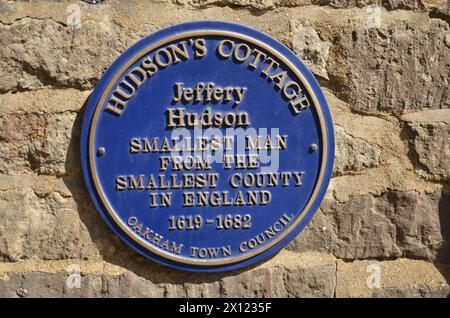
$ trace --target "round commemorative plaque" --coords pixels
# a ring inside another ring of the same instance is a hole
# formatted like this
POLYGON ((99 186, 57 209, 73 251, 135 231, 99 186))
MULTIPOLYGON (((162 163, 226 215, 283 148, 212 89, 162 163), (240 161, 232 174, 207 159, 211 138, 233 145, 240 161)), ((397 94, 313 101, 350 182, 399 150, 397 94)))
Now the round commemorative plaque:
POLYGON ((273 255, 298 235, 313 216, 325 193, 331 176, 334 153, 334 136, 332 120, 325 98, 316 80, 299 58, 284 45, 265 34, 246 26, 216 21, 204 21, 181 24, 157 32, 142 39, 121 55, 104 74, 88 101, 82 128, 81 153, 84 175, 91 198, 104 220, 119 237, 137 252, 155 261, 176 269, 207 272, 232 270, 255 264, 273 255))

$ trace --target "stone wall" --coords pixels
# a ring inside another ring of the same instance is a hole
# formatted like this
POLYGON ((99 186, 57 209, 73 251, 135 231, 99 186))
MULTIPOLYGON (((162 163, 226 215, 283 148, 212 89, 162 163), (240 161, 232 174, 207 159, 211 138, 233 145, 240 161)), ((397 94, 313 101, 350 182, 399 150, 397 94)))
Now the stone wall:
POLYGON ((224 297, 403 297, 447 297, 450 293, 450 0, 171 0, 129 1, 107 0, 103 4, 89 5, 80 1, 0 1, 0 297, 62 296, 67 297, 161 296, 224 297), (326 198, 310 224, 290 245, 268 262, 253 268, 222 274, 190 274, 164 268, 136 254, 112 234, 93 207, 83 184, 79 154, 80 125, 83 115, 83 106, 96 83, 111 62, 138 39, 161 28, 180 22, 213 19, 244 23, 270 34, 295 51, 312 69, 325 91, 334 119, 337 145, 335 170, 326 198), (80 7, 81 26, 73 27, 73 8, 70 3, 80 7), (80 286, 76 282, 78 271, 81 275, 80 286), (74 285, 66 284, 73 277, 74 285))

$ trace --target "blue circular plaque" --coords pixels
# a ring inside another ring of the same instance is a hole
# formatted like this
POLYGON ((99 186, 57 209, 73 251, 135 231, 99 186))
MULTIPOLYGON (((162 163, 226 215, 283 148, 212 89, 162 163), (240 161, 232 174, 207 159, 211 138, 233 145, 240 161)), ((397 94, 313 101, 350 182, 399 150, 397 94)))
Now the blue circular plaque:
POLYGON ((313 75, 296 55, 281 43, 265 34, 245 26, 222 22, 204 21, 181 24, 157 32, 142 39, 120 56, 105 73, 89 99, 82 128, 81 153, 84 177, 92 200, 105 221, 120 238, 139 253, 157 262, 176 269, 211 272, 237 269, 257 263, 273 255, 300 233, 318 208, 325 193, 331 176, 334 153, 334 137, 332 121, 325 97, 313 75))

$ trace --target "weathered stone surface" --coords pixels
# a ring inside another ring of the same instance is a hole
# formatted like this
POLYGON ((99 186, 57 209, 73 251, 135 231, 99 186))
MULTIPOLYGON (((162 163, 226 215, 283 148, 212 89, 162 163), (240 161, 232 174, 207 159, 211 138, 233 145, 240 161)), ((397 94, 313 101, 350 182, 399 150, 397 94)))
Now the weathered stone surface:
POLYGON ((48 174, 60 176, 79 172, 79 153, 76 149, 78 148, 81 128, 81 119, 76 120, 77 114, 70 113, 58 116, 53 116, 49 119, 46 137, 43 143, 37 142, 31 144, 30 154, 30 159, 33 166, 37 168, 40 174, 48 174))
POLYGON ((440 14, 442 14, 442 16, 447 16, 447 19, 450 15, 450 2, 447 0, 421 0, 422 5, 428 10, 432 12, 436 12, 440 14))
MULTIPOLYGON (((444 14, 448 14, 449 5, 447 0, 388 0, 384 1, 380 0, 149 0, 148 3, 163 3, 168 4, 173 3, 180 6, 185 6, 200 9, 211 7, 222 7, 226 6, 248 8, 264 11, 278 7, 295 7, 313 4, 318 5, 326 5, 335 8, 351 8, 356 7, 360 8, 375 5, 391 10, 398 9, 407 9, 429 11, 436 11, 444 14)), ((0 4, 0 12, 5 12, 12 11, 14 8, 6 2, 0 4)), ((46 3, 74 3, 70 0, 47 0, 46 3)), ((120 0, 109 0, 106 5, 120 6, 120 0)), ((29 0, 25 2, 43 2, 39 0, 29 0)), ((90 10, 94 10, 93 6, 87 6, 90 10)))
MULTIPOLYGON (((80 3, 83 15, 81 28, 74 29, 67 27, 66 17, 56 10, 36 10, 37 19, 28 18, 33 4, 21 4, 20 9, 2 18, 5 22, 0 27, 2 49, 0 53, 4 71, 0 78, 0 91, 27 90, 44 86, 90 89, 113 59, 142 35, 173 23, 208 18, 212 18, 238 22, 243 21, 267 32, 287 44, 296 47, 299 54, 314 65, 316 74, 330 80, 326 84, 358 111, 376 111, 400 113, 429 108, 448 108, 450 104, 450 95, 446 89, 449 81, 450 53, 446 40, 450 32, 448 24, 443 18, 430 18, 428 13, 418 13, 400 10, 391 13, 382 8, 373 23, 368 9, 332 9, 328 7, 306 6, 299 8, 282 8, 273 13, 268 11, 263 17, 253 15, 246 11, 238 14, 229 8, 216 8, 221 3, 212 3, 210 8, 203 10, 192 10, 182 9, 182 14, 170 14, 174 8, 164 3, 143 4, 137 1, 123 9, 120 2, 112 2, 88 11, 89 7, 80 3), (151 8, 166 13, 157 20, 147 18, 151 8), (133 14, 133 20, 123 14, 123 10, 133 14), (302 33, 296 31, 301 24, 302 33), (308 42, 308 47, 298 47, 308 42)), ((273 1, 249 1, 249 6, 266 8, 275 5, 273 1)), ((66 3, 58 4, 59 11, 65 10, 66 3)), ((42 7, 53 8, 48 3, 42 7)))
POLYGON ((422 261, 403 259, 379 262, 375 261, 357 261, 350 263, 346 263, 342 261, 337 261, 337 280, 336 297, 448 297, 450 293, 450 287, 447 280, 450 273, 450 267, 447 265, 437 265, 422 261))
POLYGON ((446 36, 450 31, 448 23, 440 19, 430 19, 427 14, 409 13, 404 11, 388 12, 381 10, 378 25, 369 23, 367 11, 349 9, 339 11, 327 17, 325 10, 311 10, 308 17, 297 17, 292 23, 300 23, 305 26, 311 26, 320 33, 322 41, 331 42, 326 68, 330 80, 328 84, 340 98, 348 102, 354 110, 361 112, 382 112, 401 113, 428 108, 450 108, 450 94, 447 88, 450 78, 450 49, 445 43, 446 36), (341 19, 337 20, 333 17, 342 14, 341 19))
POLYGON ((447 109, 443 110, 432 110, 406 115, 401 118, 406 121, 411 136, 412 148, 411 155, 415 161, 416 171, 419 176, 429 179, 439 181, 445 181, 450 180, 450 110, 447 109))
POLYGON ((81 121, 79 120, 75 122, 76 113, 56 114, 51 115, 34 113, 27 113, 23 114, 15 114, 4 116, 0 118, 0 124, 5 128, 0 133, 0 172, 6 174, 24 171, 33 171, 43 174, 48 174, 60 176, 79 172, 79 159, 78 144, 81 121))
POLYGON ((331 42, 322 41, 316 31, 311 27, 305 27, 301 25, 294 25, 292 47, 295 53, 299 55, 305 63, 311 70, 314 74, 322 77, 328 80, 329 78, 325 67, 328 59, 329 49, 331 45, 331 42))
POLYGON ((449 243, 450 237, 447 232, 450 227, 450 216, 447 211, 450 204, 450 195, 442 191, 427 194, 411 191, 409 192, 389 192, 378 197, 369 195, 357 196, 352 196, 348 202, 337 202, 332 196, 327 196, 313 219, 304 232, 299 235, 290 245, 290 249, 298 251, 313 250, 327 251, 342 259, 365 259, 376 258, 380 259, 404 257, 434 260, 450 263, 449 243))
POLYGON ((79 172, 80 167, 79 162, 79 153, 77 150, 79 143, 79 135, 81 124, 81 120, 75 121, 76 113, 53 114, 26 113, 22 114, 15 114, 4 116, 0 118, 0 124, 4 128, 0 133, 0 173, 8 174, 25 171, 33 171, 43 174, 48 174, 60 176, 79 172))
POLYGON ((449 2, 445 0, 180 0, 128 1, 110 0, 101 5, 89 5, 80 1, 0 1, 0 235, 0 262, 0 292, 0 296, 17 297, 295 297, 365 296, 382 297, 443 297, 449 294, 447 266, 439 263, 450 263, 449 114, 450 41, 449 2), (106 67, 125 49, 144 35, 175 23, 211 19, 243 23, 266 32, 292 48, 302 57, 321 82, 332 111, 336 135, 335 171, 326 199, 308 227, 288 248, 296 252, 282 252, 272 260, 252 269, 222 274, 195 274, 172 271, 152 263, 132 251, 111 232, 92 206, 80 174, 79 137, 83 104, 106 67), (382 273, 381 288, 367 289, 367 262, 346 263, 339 261, 337 282, 335 256, 344 260, 365 259, 417 258, 440 262, 436 265, 408 260, 381 262, 382 273), (70 264, 79 264, 82 272, 80 289, 66 287, 70 264), (80 27, 70 27, 68 5, 80 5, 80 27))
POLYGON ((312 253, 295 254, 283 251, 272 260, 261 266, 243 271, 225 274, 197 274, 175 271, 150 264, 139 270, 131 271, 124 268, 104 262, 44 261, 24 261, 16 263, 0 263, 0 297, 312 297, 384 297, 447 297, 450 291, 447 280, 450 270, 448 265, 434 264, 423 261, 404 259, 392 261, 358 261, 347 263, 335 259, 326 254, 312 253))
POLYGON ((134 273, 123 268, 105 263, 80 262, 81 264, 69 261, 61 262, 39 262, 29 261, 16 264, 0 264, 0 297, 185 297, 333 297, 336 286, 336 261, 332 256, 316 253, 297 254, 284 251, 268 262, 255 268, 227 274, 206 274, 202 275, 175 271, 154 265, 148 265, 134 273))
POLYGON ((35 192, 30 186, 22 189, 18 188, 0 191, 0 235, 0 259, 14 261, 25 258, 36 257, 43 259, 90 258, 96 258, 96 249, 86 228, 80 220, 77 204, 72 198, 66 198, 58 192, 42 193, 35 192))
POLYGON ((328 5, 334 8, 349 8, 356 7, 361 8, 371 6, 375 6, 384 7, 390 10, 399 8, 410 9, 417 9, 421 8, 420 0, 388 0, 384 1, 380 0, 323 0, 319 3, 326 5, 328 5))
POLYGON ((33 149, 32 145, 32 141, 43 143, 48 122, 44 115, 36 114, 25 115, 23 114, 15 114, 11 116, 3 116, 0 118, 2 129, 0 132, 0 171, 6 174, 16 170, 34 169, 33 164, 29 159, 33 149))
POLYGON ((191 6, 197 8, 204 8, 212 6, 231 6, 248 7, 259 10, 266 10, 274 8, 280 4, 281 4, 282 0, 174 0, 174 3, 182 5, 186 5, 191 6))
POLYGON ((379 165, 381 150, 377 145, 372 145, 363 139, 353 137, 345 132, 346 131, 342 128, 336 125, 335 130, 336 145, 335 152, 335 162, 334 171, 337 176, 347 171, 358 171, 377 166, 379 165))
POLYGON ((360 8, 372 6, 383 7, 389 10, 400 9, 421 10, 425 11, 438 12, 445 15, 449 15, 449 5, 447 0, 388 0, 384 1, 380 0, 172 0, 175 4, 197 8, 203 8, 217 6, 245 7, 263 11, 272 9, 276 7, 293 7, 313 4, 318 5, 326 5, 335 8, 360 8))
POLYGON ((66 259, 85 259, 92 260, 105 259, 112 260, 116 262, 122 259, 135 259, 137 255, 114 235, 95 209, 89 197, 81 175, 58 177, 25 173, 14 175, 0 175, 0 238, 0 261, 15 261, 32 258, 53 260, 66 259))
POLYGON ((298 264, 295 266, 291 266, 287 267, 284 276, 284 280, 288 297, 316 297, 323 296, 330 297, 334 296, 334 292, 336 285, 336 277, 332 274, 336 272, 336 264, 330 256, 330 255, 315 253, 304 254, 298 255, 303 265, 298 264))
POLYGON ((389 166, 392 166, 392 161, 402 149, 406 150, 400 139, 395 136, 399 134, 399 128, 396 122, 385 118, 362 116, 351 112, 350 106, 337 98, 329 91, 325 89, 325 95, 329 104, 333 116, 335 136, 335 151, 334 174, 335 176, 362 171, 367 169, 385 165, 389 159, 389 166))
MULTIPOLYGON (((164 3, 146 2, 133 0, 126 3, 119 1, 113 1, 97 6, 90 6, 82 2, 75 3, 80 7, 80 25, 75 28, 70 26, 68 3, 41 2, 38 7, 32 3, 5 4, 4 14, 0 15, 0 65, 3 71, 0 75, 0 92, 32 90, 43 87, 63 88, 70 87, 84 90, 92 88, 106 69, 117 56, 132 44, 147 34, 175 23, 210 18, 233 21, 239 20, 241 16, 230 9, 222 11, 215 8, 208 13, 184 9, 182 14, 178 14, 179 8, 164 3), (156 16, 152 13, 160 11, 161 15, 156 16)), ((249 13, 245 13, 255 21, 247 21, 251 25, 257 23, 255 18, 249 13)))
POLYGON ((120 53, 138 39, 140 35, 111 23, 92 22, 86 21, 81 28, 71 28, 49 19, 41 20, 25 18, 8 25, 0 26, 0 66, 3 70, 0 76, 0 92, 29 90, 44 87, 74 87, 80 89, 88 89, 92 88, 104 71, 120 53))
POLYGON ((41 90, 33 94, 28 92, 13 94, 4 94, 0 102, 0 151, 0 173, 7 174, 13 174, 28 171, 32 171, 42 174, 61 176, 80 172, 79 145, 79 139, 81 127, 81 118, 77 113, 89 95, 72 90, 59 90, 53 91, 41 90))
POLYGON ((117 276, 97 274, 89 275, 84 275, 80 278, 80 285, 70 285, 71 278, 69 273, 61 272, 56 273, 34 272, 7 275, 2 278, 0 276, 0 297, 15 298, 30 298, 43 297, 47 298, 72 297, 142 297, 163 297, 164 290, 147 281, 142 280, 132 274, 122 274, 117 276))
POLYGON ((417 153, 419 163, 426 169, 421 169, 420 167, 416 170, 420 176, 436 180, 450 180, 450 126, 446 124, 438 124, 411 124, 411 128, 415 135, 414 144, 414 148, 417 153))
POLYGON ((412 287, 406 284, 402 284, 398 287, 393 287, 378 289, 374 289, 372 297, 377 298, 448 298, 450 294, 450 286, 446 283, 442 283, 435 287, 431 287, 426 284, 422 284, 412 287))
POLYGON ((351 111, 351 107, 325 89, 325 95, 332 112, 335 129, 335 139, 336 145, 334 174, 335 178, 332 179, 329 188, 335 198, 339 201, 348 201, 351 195, 360 195, 371 194, 377 196, 392 190, 407 191, 434 192, 440 188, 439 184, 427 182, 422 179, 418 179, 413 163, 409 156, 410 149, 408 140, 412 140, 412 136, 406 135, 401 127, 401 122, 392 116, 381 114, 375 116, 358 114, 351 111))

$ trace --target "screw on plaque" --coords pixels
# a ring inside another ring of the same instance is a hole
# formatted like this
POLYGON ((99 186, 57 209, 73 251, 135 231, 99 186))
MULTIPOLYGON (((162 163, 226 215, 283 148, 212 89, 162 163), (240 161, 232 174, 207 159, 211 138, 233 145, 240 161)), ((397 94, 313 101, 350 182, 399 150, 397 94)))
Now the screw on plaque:
POLYGON ((99 147, 97 151, 97 155, 100 157, 104 155, 106 151, 107 150, 103 147, 99 147))
POLYGON ((316 152, 318 148, 317 144, 311 144, 309 147, 309 152, 312 153, 316 152))

